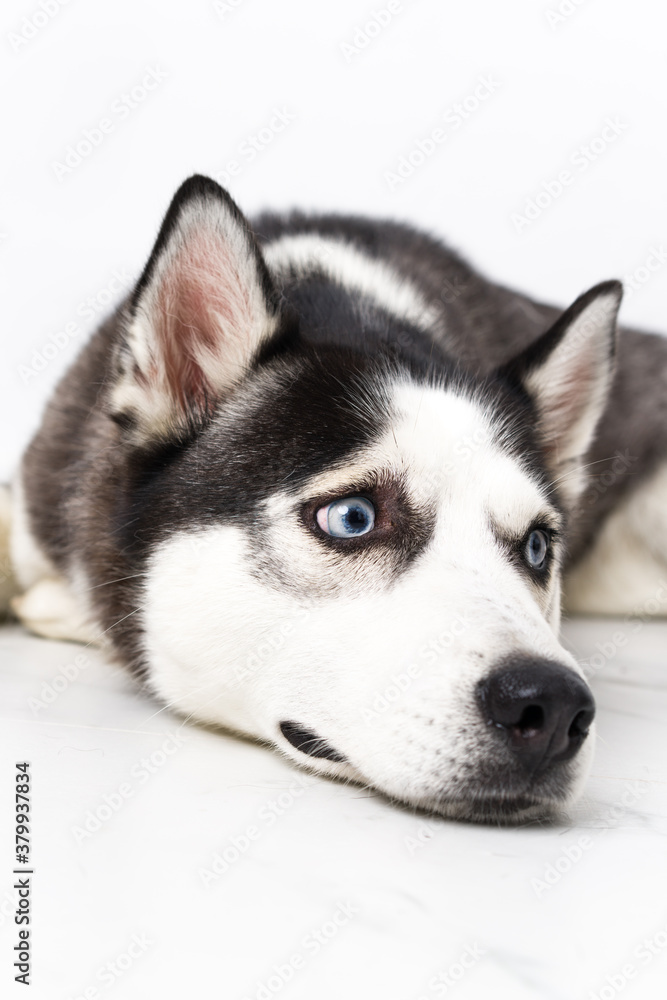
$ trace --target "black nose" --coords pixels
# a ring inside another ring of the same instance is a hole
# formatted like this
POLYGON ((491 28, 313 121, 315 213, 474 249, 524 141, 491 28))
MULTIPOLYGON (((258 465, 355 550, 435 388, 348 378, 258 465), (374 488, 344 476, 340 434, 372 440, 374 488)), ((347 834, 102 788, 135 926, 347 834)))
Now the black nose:
POLYGON ((555 762, 563 762, 573 757, 584 742, 595 715, 595 705, 589 688, 573 671, 553 661, 521 658, 511 660, 498 667, 477 686, 477 698, 486 723, 495 726, 517 758, 528 771, 533 772, 555 762))

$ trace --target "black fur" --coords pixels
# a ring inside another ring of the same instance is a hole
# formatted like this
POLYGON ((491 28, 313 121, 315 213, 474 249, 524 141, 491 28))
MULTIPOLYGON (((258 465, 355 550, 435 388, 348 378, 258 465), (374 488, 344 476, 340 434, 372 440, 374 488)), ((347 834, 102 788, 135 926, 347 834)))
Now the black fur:
MULTIPOLYGON (((307 478, 344 460, 384 432, 391 418, 381 389, 388 376, 399 369, 426 383, 452 384, 482 400, 514 427, 509 446, 536 478, 548 485, 549 476, 536 432, 534 407, 516 375, 563 335, 558 311, 488 282, 440 243, 403 225, 334 216, 261 216, 251 228, 228 195, 211 180, 195 177, 181 186, 165 218, 155 248, 131 298, 97 332, 60 383, 24 459, 23 473, 33 534, 64 576, 75 553, 86 560, 96 612, 122 658, 141 671, 138 579, 151 546, 178 528, 223 521, 258 527, 263 501, 277 489, 297 489, 307 478), (128 427, 112 420, 108 399, 124 328, 149 280, 184 205, 192 197, 221 200, 247 237, 267 301, 281 318, 277 334, 260 352, 247 379, 179 438, 139 449, 128 443, 128 427), (312 233, 344 239, 371 256, 382 259, 415 284, 438 315, 430 333, 397 319, 373 302, 361 300, 319 273, 273 281, 258 248, 282 234, 312 233), (253 382, 262 389, 252 396, 253 382)), ((620 335, 618 367, 609 405, 588 460, 599 475, 610 467, 618 450, 629 449, 634 457, 629 475, 616 477, 611 487, 584 504, 570 528, 570 557, 574 562, 592 542, 601 523, 625 493, 653 471, 667 454, 667 342, 628 330, 620 335), (662 393, 645 391, 648 384, 662 387, 662 393)), ((396 489, 392 502, 402 505, 405 527, 403 542, 395 547, 396 568, 407 566, 429 539, 429 512, 412 513, 396 489)), ((572 309, 584 308, 585 296, 572 309)))

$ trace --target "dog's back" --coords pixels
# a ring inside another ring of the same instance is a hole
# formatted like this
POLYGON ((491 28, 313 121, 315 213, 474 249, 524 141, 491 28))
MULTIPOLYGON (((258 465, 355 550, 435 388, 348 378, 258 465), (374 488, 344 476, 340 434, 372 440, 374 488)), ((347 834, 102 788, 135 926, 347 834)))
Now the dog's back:
MULTIPOLYGON (((263 214, 252 225, 284 301, 308 321, 305 325, 315 343, 343 345, 365 353, 389 346, 398 356, 435 367, 455 362, 478 375, 487 376, 539 337, 559 315, 559 310, 488 281, 439 241, 404 225, 335 215, 308 215, 296 212, 285 216, 263 214), (360 340, 358 323, 345 321, 363 303, 373 335, 360 340), (401 316, 401 326, 383 320, 384 315, 401 316)), ((114 478, 114 433, 103 413, 115 350, 128 306, 126 301, 94 335, 62 380, 46 410, 41 427, 24 456, 23 473, 28 530, 58 572, 64 571, 88 530, 97 533, 96 520, 119 487, 114 478)), ((591 553, 609 515, 640 492, 637 506, 651 506, 651 494, 661 506, 667 447, 667 338, 621 328, 615 377, 607 406, 586 461, 588 486, 570 522, 569 561, 572 568, 591 553)), ((569 603, 575 609, 627 613, 643 601, 640 593, 606 595, 608 581, 627 575, 607 568, 609 555, 605 537, 603 566, 598 551, 574 576, 576 595, 569 603)), ((45 564, 33 553, 25 531, 19 529, 15 546, 20 585, 29 588, 45 573, 45 564)), ((658 532, 651 540, 659 560, 664 552, 658 532)), ((636 530, 641 530, 632 506, 631 515, 636 530)), ((17 514, 21 529, 26 517, 17 514)))

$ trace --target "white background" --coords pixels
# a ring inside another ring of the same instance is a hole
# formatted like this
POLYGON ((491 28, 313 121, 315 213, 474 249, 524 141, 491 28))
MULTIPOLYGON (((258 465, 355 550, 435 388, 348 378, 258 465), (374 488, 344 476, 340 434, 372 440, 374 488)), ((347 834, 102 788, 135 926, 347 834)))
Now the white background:
MULTIPOLYGON (((0 328, 0 480, 11 472, 53 383, 94 325, 79 314, 89 297, 100 303, 115 271, 139 273, 174 189, 193 170, 217 175, 232 158, 244 165, 229 187, 245 211, 296 206, 369 213, 412 221, 444 237, 492 277, 562 305, 597 280, 634 273, 667 238, 664 7, 655 0, 584 0, 557 24, 548 21, 560 0, 406 1, 386 28, 347 61, 341 48, 386 0, 371 3, 244 0, 221 17, 210 0, 71 0, 24 45, 13 38, 39 10, 38 1, 4 2, 0 14, 2 125, 0 248, 3 318, 0 328), (384 177, 436 127, 444 127, 448 138, 406 182, 392 190, 384 177), (520 233, 511 218, 566 168, 574 182, 520 233), (61 181, 53 166, 105 117, 114 131, 61 181), (602 132, 608 117, 619 119, 624 130, 584 172, 570 159, 602 132), (448 110, 471 95, 483 76, 499 85, 460 128, 444 123, 448 110), (271 122, 276 107, 295 117, 250 163, 239 150, 271 122), (113 110, 151 68, 168 76, 125 118, 113 110), (71 322, 80 330, 39 373, 22 380, 21 371, 71 322)), ((667 945, 643 962, 642 941, 667 940, 665 624, 599 621, 571 624, 567 639, 578 656, 605 660, 593 679, 600 717, 594 772, 570 825, 501 830, 420 818, 363 790, 312 778, 279 820, 209 889, 198 872, 238 839, 279 792, 288 796, 300 774, 264 747, 188 726, 188 744, 83 845, 72 833, 180 723, 137 692, 132 680, 91 650, 84 673, 38 713, 33 704, 63 673, 82 648, 41 641, 12 628, 0 631, 0 736, 3 742, 0 808, 10 811, 11 763, 25 756, 34 767, 35 961, 31 1000, 70 1000, 98 981, 96 970, 124 953, 133 934, 146 932, 154 943, 105 999, 256 998, 262 983, 348 898, 360 912, 279 996, 296 1000, 435 1000, 429 977, 454 968, 463 950, 479 943, 486 953, 452 994, 460 1000, 592 1000, 630 965, 634 981, 621 981, 623 1000, 663 998, 667 945), (555 883, 540 886, 558 864, 555 883)), ((624 321, 666 330, 667 263, 651 274, 623 306, 624 321)), ((14 899, 6 845, 0 873, 0 989, 22 997, 24 988, 11 982, 14 899)))
MULTIPOLYGON (((1 15, 2 87, 0 250, 2 304, 0 387, 0 478, 9 476, 51 387, 95 322, 81 315, 81 304, 92 295, 100 308, 115 269, 135 276, 143 265, 172 192, 191 171, 219 174, 233 158, 243 165, 229 189, 245 211, 296 206, 366 213, 412 221, 445 238, 491 276, 544 299, 565 304, 596 280, 632 273, 667 236, 664 7, 655 0, 562 0, 566 16, 553 17, 560 0, 403 1, 387 26, 353 55, 341 46, 364 41, 357 32, 384 3, 235 0, 228 4, 179 0, 70 0, 47 20, 36 2, 4 2, 1 15), (384 175, 440 125, 447 139, 403 184, 391 188, 384 175), (520 233, 511 218, 564 169, 570 169, 574 182, 520 233), (103 118, 111 119, 114 130, 67 175, 58 180, 53 166, 103 118), (491 77, 498 87, 458 128, 444 121, 448 109, 472 95, 481 77, 491 77), (570 159, 600 134, 609 116, 623 123, 622 133, 583 171, 570 159), (239 147, 271 122, 275 107, 295 118, 249 162, 239 147), (167 77, 123 118, 115 109, 151 67, 167 77), (39 373, 34 373, 35 357, 70 322, 79 331, 39 373), (49 22, 32 30, 23 18, 49 22)), ((667 267, 663 265, 625 302, 623 320, 662 330, 667 286, 667 267)))

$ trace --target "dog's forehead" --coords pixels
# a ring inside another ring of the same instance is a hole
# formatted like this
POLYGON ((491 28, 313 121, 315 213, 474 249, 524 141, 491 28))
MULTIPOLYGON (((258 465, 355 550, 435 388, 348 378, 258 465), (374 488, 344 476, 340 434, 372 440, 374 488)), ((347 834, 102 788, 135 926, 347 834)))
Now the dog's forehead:
POLYGON ((530 521, 549 501, 544 482, 520 457, 515 446, 512 422, 504 420, 490 401, 460 388, 423 384, 404 378, 385 384, 389 417, 378 424, 378 433, 354 454, 345 457, 333 467, 324 469, 304 484, 301 495, 333 494, 365 481, 371 475, 389 473, 401 478, 415 500, 430 503, 438 499, 467 509, 472 514, 477 506, 491 513, 499 527, 514 527, 518 520, 530 521))
POLYGON ((147 537, 160 537, 192 524, 223 523, 254 524, 261 509, 271 503, 285 512, 297 503, 325 495, 347 494, 388 474, 401 483, 419 510, 450 501, 462 522, 467 510, 491 517, 503 528, 505 518, 514 532, 523 527, 522 521, 535 517, 547 494, 548 479, 536 460, 527 422, 509 400, 466 377, 439 373, 436 381, 425 372, 413 372, 387 358, 361 358, 334 352, 328 356, 319 351, 312 357, 281 358, 260 368, 224 403, 212 425, 163 472, 144 486, 144 506, 154 514, 143 530, 147 537))
POLYGON ((472 396, 450 389, 406 385, 397 387, 394 397, 396 420, 385 440, 388 447, 392 441, 409 469, 413 469, 414 489, 439 494, 451 504, 468 505, 472 513, 476 504, 491 514, 499 527, 512 527, 521 519, 530 520, 548 501, 546 489, 541 476, 535 476, 516 446, 516 425, 483 396, 472 396))

